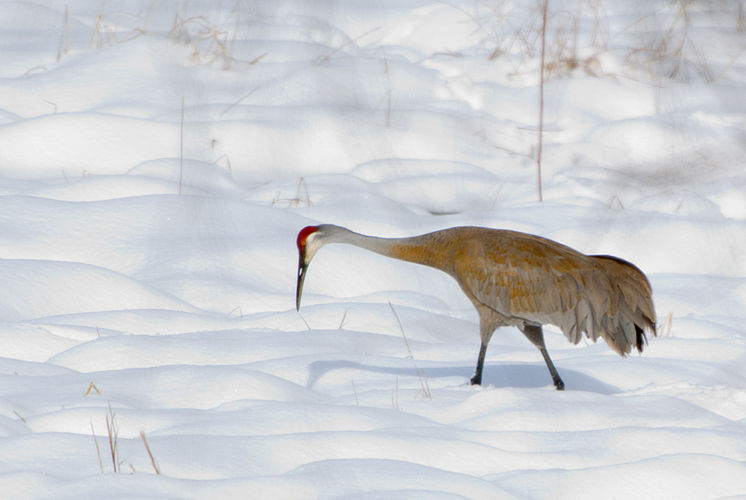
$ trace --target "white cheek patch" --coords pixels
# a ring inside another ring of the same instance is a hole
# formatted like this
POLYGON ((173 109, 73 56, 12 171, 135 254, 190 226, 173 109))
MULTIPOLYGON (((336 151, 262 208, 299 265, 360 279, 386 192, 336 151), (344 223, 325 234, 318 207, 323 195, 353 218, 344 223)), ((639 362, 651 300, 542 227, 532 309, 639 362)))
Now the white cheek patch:
POLYGON ((312 233, 306 238, 305 253, 305 262, 309 263, 315 254, 321 246, 319 243, 316 233, 312 233))

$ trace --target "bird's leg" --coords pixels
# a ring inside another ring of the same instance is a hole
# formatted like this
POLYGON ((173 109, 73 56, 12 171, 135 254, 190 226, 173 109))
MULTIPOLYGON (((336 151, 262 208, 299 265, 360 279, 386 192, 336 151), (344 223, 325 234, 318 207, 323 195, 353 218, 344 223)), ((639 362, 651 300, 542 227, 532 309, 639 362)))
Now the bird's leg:
POLYGON ((550 372, 554 384, 557 390, 564 390, 564 383, 560 377, 547 351, 544 340, 542 327, 539 325, 524 324, 520 329, 524 334, 540 351, 550 372))
POLYGON ((471 385, 481 385, 483 369, 487 347, 496 327, 495 320, 492 316, 492 310, 477 307, 480 318, 480 334, 481 344, 475 373, 471 380, 471 385))
POLYGON ((486 352, 487 348, 487 344, 482 341, 481 345, 476 368, 475 375, 471 378, 470 385, 481 385, 482 379, 482 374, 485 357, 486 352))
POLYGON ((546 348, 540 348, 540 351, 546 363, 552 377, 556 389, 561 391, 564 390, 564 383, 560 377, 550 357, 546 348))

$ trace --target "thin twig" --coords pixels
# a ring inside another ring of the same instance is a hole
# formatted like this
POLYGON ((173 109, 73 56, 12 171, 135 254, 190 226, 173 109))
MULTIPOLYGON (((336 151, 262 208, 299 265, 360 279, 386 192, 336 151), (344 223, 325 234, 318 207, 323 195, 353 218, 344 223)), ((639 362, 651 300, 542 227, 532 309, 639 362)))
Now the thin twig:
POLYGON ((545 59, 546 32, 548 0, 544 0, 542 10, 542 31, 541 35, 542 39, 541 50, 540 83, 539 123, 538 138, 537 167, 537 173, 538 195, 539 202, 543 201, 541 168, 543 128, 544 94, 544 81, 545 59))
POLYGON ((323 56, 319 56, 314 62, 314 65, 319 65, 326 62, 333 56, 338 52, 342 50, 348 46, 356 43, 356 42, 372 33, 374 33, 383 29, 379 26, 371 29, 368 31, 354 38, 349 39, 342 44, 338 47, 331 50, 330 52, 323 56))
POLYGON ((182 95, 181 104, 181 108, 180 131, 180 141, 179 164, 179 175, 178 194, 181 195, 182 193, 183 169, 183 151, 184 113, 184 98, 182 95))

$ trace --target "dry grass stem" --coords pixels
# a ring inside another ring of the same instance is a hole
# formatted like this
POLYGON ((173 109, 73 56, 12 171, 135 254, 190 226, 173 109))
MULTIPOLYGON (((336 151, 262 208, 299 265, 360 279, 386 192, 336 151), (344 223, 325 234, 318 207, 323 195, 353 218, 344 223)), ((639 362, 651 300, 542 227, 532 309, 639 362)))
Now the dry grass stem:
POLYGON ((358 406, 360 406, 358 395, 354 381, 355 380, 351 380, 351 383, 357 407, 358 406))
POLYGON ((660 325, 659 329, 659 333, 663 333, 664 329, 666 338, 671 336, 672 322, 672 312, 668 312, 668 313, 665 320, 663 324, 660 325))
POLYGON ((161 474, 160 470, 153 455, 146 438, 144 430, 139 433, 141 438, 151 462, 153 468, 157 475, 161 474))
POLYGON ((57 52, 56 61, 59 62, 63 57, 69 53, 69 14, 68 7, 66 4, 65 8, 62 33, 60 37, 60 41, 57 52))
POLYGON ((169 37, 191 46, 193 50, 192 57, 194 61, 205 64, 210 64, 222 58, 225 70, 229 68, 231 59, 228 54, 228 32, 215 26, 204 16, 188 16, 177 11, 174 16, 173 24, 169 33, 169 37))
POLYGON ((343 316, 338 327, 341 331, 345 325, 346 320, 349 310, 349 308, 346 308, 344 312, 343 316))
POLYGON ((239 99, 231 104, 223 110, 219 115, 222 116, 231 110, 236 106, 240 104, 249 97, 255 92, 261 88, 261 86, 257 86, 253 88, 239 99))
POLYGON ((297 311, 298 314, 301 319, 309 331, 312 330, 312 329, 308 323, 300 312, 301 311, 297 311))
POLYGON ((85 396, 89 396, 93 390, 94 391, 99 395, 103 394, 99 388, 98 388, 94 382, 90 382, 88 387, 84 394, 85 396))
POLYGON ((408 358, 413 359, 414 357, 407 338, 401 321, 392 303, 389 301, 388 303, 396 320, 403 338, 405 343, 406 348, 408 353, 408 358))
POLYGON ((386 77, 386 91, 385 95, 386 103, 385 124, 386 128, 390 128, 391 122, 391 112, 392 98, 391 81, 390 76, 388 59, 384 48, 383 54, 384 64, 384 73, 386 77))
POLYGON ((104 469, 103 461, 100 448, 98 443, 93 425, 93 423, 91 420, 90 425, 92 434, 97 453, 100 469, 102 474, 105 472, 104 469))
POLYGON ((235 308, 230 311, 227 315, 227 317, 230 317, 234 314, 232 313, 238 312, 238 314, 239 318, 243 318, 242 307, 240 306, 236 306, 235 308))
POLYGON ((423 397, 430 400, 432 399, 432 395, 426 374, 423 369, 419 368, 414 360, 413 354, 407 338, 401 321, 392 303, 389 301, 389 305, 398 324, 408 352, 408 357, 413 360, 413 364, 419 381, 423 397))
POLYGON ((399 392, 398 375, 395 379, 395 387, 392 391, 392 408, 397 411, 399 410, 399 392))
POLYGON ((118 445, 118 429, 115 420, 115 414, 110 405, 106 418, 106 425, 108 438, 108 442, 114 471, 115 474, 120 472, 118 445))
POLYGON ((255 65, 258 63, 265 57, 270 53, 268 52, 266 52, 262 54, 253 59, 249 62, 249 65, 255 65))
POLYGON ((303 204, 309 207, 312 205, 307 184, 304 177, 301 177, 296 188, 296 195, 292 198, 281 198, 279 193, 271 202, 271 206, 276 206, 282 202, 287 204, 284 208, 297 207, 303 204))

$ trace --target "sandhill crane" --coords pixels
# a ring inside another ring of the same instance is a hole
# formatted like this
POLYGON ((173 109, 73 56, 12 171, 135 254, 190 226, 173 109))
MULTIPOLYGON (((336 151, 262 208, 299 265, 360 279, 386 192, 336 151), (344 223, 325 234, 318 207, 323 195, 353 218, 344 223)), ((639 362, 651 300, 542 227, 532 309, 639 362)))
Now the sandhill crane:
POLYGON ((549 356, 544 341, 542 325, 551 324, 560 328, 569 341, 578 344, 583 334, 595 341, 600 337, 616 352, 622 356, 628 355, 634 346, 640 353, 647 341, 645 331, 655 334, 655 314, 651 286, 645 275, 634 265, 620 258, 603 255, 588 256, 552 240, 520 232, 476 227, 456 227, 408 238, 382 238, 363 235, 335 225, 306 226, 298 234, 299 263, 295 305, 299 311, 305 275, 312 258, 323 245, 334 243, 350 244, 393 258, 429 266, 445 272, 454 278, 479 314, 481 343, 476 369, 470 384, 481 384, 486 349, 495 329, 502 326, 515 326, 540 350, 557 390, 564 390, 564 384, 549 356))

